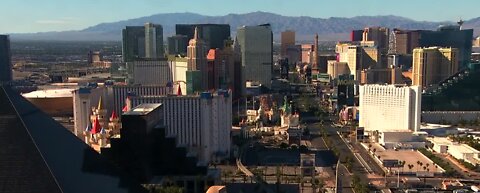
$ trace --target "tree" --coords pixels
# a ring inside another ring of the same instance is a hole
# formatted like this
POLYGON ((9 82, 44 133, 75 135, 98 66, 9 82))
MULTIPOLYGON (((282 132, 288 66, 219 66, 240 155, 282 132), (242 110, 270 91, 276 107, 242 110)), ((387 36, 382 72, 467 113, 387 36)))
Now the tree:
POLYGON ((322 190, 325 185, 325 183, 323 179, 316 179, 316 180, 315 184, 316 182, 318 189, 319 187, 319 192, 321 192, 321 188, 322 190))
POLYGON ((173 181, 169 180, 171 179, 167 177, 162 185, 144 185, 145 189, 150 193, 183 193, 183 188, 176 186, 173 181))
POLYGON ((183 188, 181 188, 177 186, 168 186, 166 187, 162 187, 156 188, 156 191, 151 193, 183 193, 183 188))
POLYGON ((345 159, 345 166, 349 172, 352 172, 353 166, 353 160, 350 156, 346 156, 345 159))
POLYGON ((287 149, 289 146, 287 143, 283 142, 278 146, 282 149, 287 149))
POLYGON ((308 127, 304 129, 303 135, 307 136, 310 135, 310 129, 308 127))
POLYGON ((414 166, 413 164, 408 164, 408 167, 410 171, 411 173, 411 171, 414 166))
POLYGON ((302 152, 304 152, 308 150, 308 147, 304 145, 300 145, 299 150, 302 152))

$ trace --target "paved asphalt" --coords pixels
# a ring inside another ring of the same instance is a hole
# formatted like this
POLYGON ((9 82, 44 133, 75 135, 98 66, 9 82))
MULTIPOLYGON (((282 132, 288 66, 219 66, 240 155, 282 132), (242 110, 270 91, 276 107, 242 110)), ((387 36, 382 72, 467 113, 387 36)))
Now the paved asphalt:
POLYGON ((351 184, 351 177, 352 177, 349 173, 347 169, 343 164, 339 164, 338 173, 339 174, 338 181, 338 187, 341 187, 338 192, 341 193, 354 193, 351 184))
MULTIPOLYGON (((358 175, 363 183, 370 183, 367 176, 368 174, 366 170, 359 162, 355 157, 352 152, 347 146, 337 133, 337 131, 342 130, 333 126, 329 124, 324 124, 329 138, 335 148, 337 148, 340 153, 339 158, 343 163, 347 156, 352 158, 353 162, 352 166, 352 173, 350 173, 348 171, 342 163, 340 167, 338 173, 340 176, 340 180, 342 189, 341 192, 346 193, 353 192, 351 185, 351 180, 353 176, 352 174, 358 175)), ((321 128, 317 125, 309 125, 311 132, 320 132, 321 128)), ((324 148, 323 144, 319 142, 312 142, 312 146, 319 149, 324 148)))

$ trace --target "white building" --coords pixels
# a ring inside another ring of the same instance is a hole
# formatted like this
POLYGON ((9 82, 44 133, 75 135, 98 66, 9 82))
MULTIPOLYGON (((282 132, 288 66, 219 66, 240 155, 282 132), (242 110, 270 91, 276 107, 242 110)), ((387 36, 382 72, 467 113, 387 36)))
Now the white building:
POLYGON ((367 132, 377 131, 380 132, 405 131, 411 131, 416 132, 420 127, 421 94, 421 88, 418 86, 407 86, 385 85, 364 85, 360 87, 359 127, 364 127, 367 132))
POLYGON ((172 74, 173 70, 172 71, 171 63, 165 59, 157 59, 153 60, 137 60, 133 62, 134 67, 133 72, 133 84, 150 85, 159 85, 164 86, 173 80, 172 74))
POLYGON ((182 91, 182 94, 185 95, 187 94, 187 86, 186 84, 187 80, 186 73, 188 69, 188 65, 187 58, 176 57, 172 59, 169 59, 170 64, 171 62, 172 76, 173 74, 172 79, 174 83, 175 88, 177 89, 179 84, 182 91))
MULTIPOLYGON (((90 117, 92 114, 92 107, 96 107, 101 97, 104 101, 107 97, 106 87, 99 87, 97 88, 80 88, 73 91, 73 101, 74 123, 74 134, 82 139, 84 129, 85 129, 90 121, 90 117)), ((108 109, 111 109, 111 107, 104 107, 108 109)), ((106 103, 107 105, 110 103, 106 103)))
POLYGON ((230 133, 232 122, 232 98, 230 93, 226 91, 219 91, 214 94, 208 92, 193 96, 147 96, 131 97, 127 105, 129 107, 134 107, 140 104, 149 103, 162 103, 164 122, 167 129, 167 135, 176 137, 178 145, 187 147, 190 152, 195 152, 203 163, 208 163, 229 156, 230 152, 230 133))
POLYGON ((425 147, 425 143, 424 136, 420 134, 407 130, 402 130, 404 131, 387 131, 379 132, 378 141, 378 143, 382 145, 384 148, 389 149, 414 149, 421 148, 425 147))
POLYGON ((171 87, 167 87, 164 85, 116 85, 109 88, 108 93, 109 100, 113 100, 113 109, 118 115, 122 115, 122 110, 125 106, 125 102, 128 96, 162 96, 170 94, 173 94, 174 89, 171 87))
POLYGON ((433 137, 435 138, 431 138, 427 139, 433 144, 433 150, 439 153, 447 153, 454 157, 455 158, 460 160, 461 159, 474 165, 479 164, 480 164, 480 159, 479 157, 480 151, 479 151, 468 145, 455 142, 452 141, 447 138, 443 137, 433 137))

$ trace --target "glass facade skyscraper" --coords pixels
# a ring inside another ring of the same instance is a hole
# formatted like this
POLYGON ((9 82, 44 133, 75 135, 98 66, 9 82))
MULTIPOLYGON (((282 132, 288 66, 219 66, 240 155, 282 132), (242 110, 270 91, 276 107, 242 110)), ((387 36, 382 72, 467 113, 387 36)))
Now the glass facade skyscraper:
POLYGON ((158 25, 150 23, 146 23, 145 26, 145 57, 148 58, 164 58, 163 27, 160 25, 158 25))
POLYGON ((161 25, 146 23, 145 26, 126 26, 126 28, 122 30, 122 54, 124 62, 131 62, 137 59, 148 58, 165 58, 164 53, 163 32, 163 28, 161 25))
POLYGON ((453 25, 451 26, 442 26, 436 31, 420 31, 419 44, 420 47, 427 47, 436 46, 449 48, 449 47, 453 48, 457 48, 459 50, 459 54, 458 58, 459 62, 459 69, 466 68, 470 61, 470 56, 472 51, 472 47, 473 29, 460 30, 460 26, 453 25))
POLYGON ((168 44, 168 54, 171 55, 180 55, 185 56, 187 52, 187 48, 189 40, 187 36, 183 35, 175 35, 167 38, 168 44))
POLYGON ((122 51, 123 61, 126 62, 131 62, 139 58, 144 58, 145 56, 145 30, 144 26, 126 26, 126 28, 122 30, 122 51))
POLYGON ((189 40, 194 38, 194 34, 195 28, 198 27, 199 34, 199 38, 206 42, 207 50, 212 49, 219 48, 221 49, 225 47, 225 40, 228 40, 230 37, 230 25, 226 24, 176 24, 176 35, 183 35, 187 36, 189 40))
POLYGON ((241 50, 242 66, 242 71, 243 75, 242 84, 245 84, 246 81, 258 82, 267 88, 271 88, 271 83, 273 63, 273 36, 271 27, 268 23, 263 25, 255 26, 246 26, 242 27, 237 30, 237 39, 241 50))

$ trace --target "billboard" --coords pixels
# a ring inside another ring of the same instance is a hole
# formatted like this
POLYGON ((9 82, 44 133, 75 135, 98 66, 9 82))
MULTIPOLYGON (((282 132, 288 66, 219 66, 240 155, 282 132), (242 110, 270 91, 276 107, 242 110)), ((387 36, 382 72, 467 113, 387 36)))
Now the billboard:
POLYGON ((395 167, 399 167, 399 161, 396 159, 386 159, 382 161, 383 166, 388 168, 395 167))

